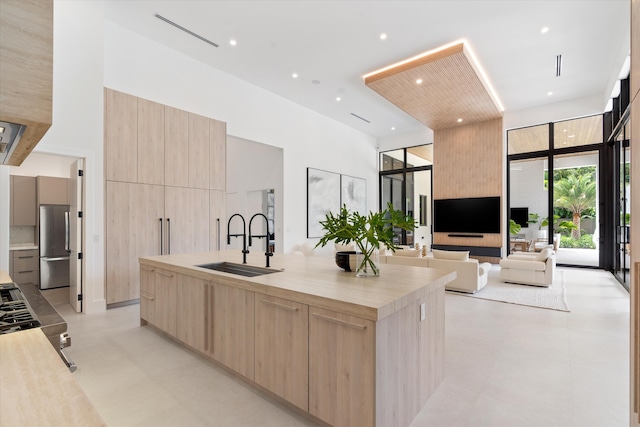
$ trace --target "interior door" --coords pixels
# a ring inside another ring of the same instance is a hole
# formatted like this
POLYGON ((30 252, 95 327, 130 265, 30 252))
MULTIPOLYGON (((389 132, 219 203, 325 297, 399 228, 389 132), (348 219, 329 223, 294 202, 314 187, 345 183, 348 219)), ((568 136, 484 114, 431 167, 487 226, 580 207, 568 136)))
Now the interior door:
POLYGON ((82 216, 83 208, 83 159, 78 159, 70 166, 69 197, 70 206, 69 211, 69 240, 70 262, 70 279, 69 302, 76 312, 82 312, 83 308, 82 304, 83 284, 83 259, 81 259, 83 244, 83 220, 82 216))

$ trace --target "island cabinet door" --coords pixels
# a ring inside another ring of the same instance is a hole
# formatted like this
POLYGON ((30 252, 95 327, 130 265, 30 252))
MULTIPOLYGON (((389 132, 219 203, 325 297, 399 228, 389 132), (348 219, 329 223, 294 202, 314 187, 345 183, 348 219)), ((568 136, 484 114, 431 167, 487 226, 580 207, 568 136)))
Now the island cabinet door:
POLYGON ((140 270, 140 318, 144 321, 152 324, 156 324, 156 303, 155 268, 144 265, 141 265, 140 270))
POLYGON ((309 324, 309 412, 332 426, 374 426, 375 420, 375 339, 374 322, 356 317, 314 307, 310 307, 309 324))
POLYGON ((156 326, 165 332, 175 337, 176 336, 177 320, 176 300, 177 294, 177 273, 161 269, 156 269, 155 273, 156 291, 156 326))
POLYGON ((254 338, 255 316, 254 307, 255 293, 215 282, 212 300, 213 323, 212 328, 212 354, 213 358, 243 376, 254 381, 254 338))
POLYGON ((260 294, 256 294, 255 311, 255 382, 306 411, 308 410, 308 305, 260 294))
POLYGON ((201 352, 205 352, 205 328, 206 322, 205 309, 206 305, 205 296, 205 291, 209 281, 181 274, 177 274, 177 338, 186 344, 201 352))

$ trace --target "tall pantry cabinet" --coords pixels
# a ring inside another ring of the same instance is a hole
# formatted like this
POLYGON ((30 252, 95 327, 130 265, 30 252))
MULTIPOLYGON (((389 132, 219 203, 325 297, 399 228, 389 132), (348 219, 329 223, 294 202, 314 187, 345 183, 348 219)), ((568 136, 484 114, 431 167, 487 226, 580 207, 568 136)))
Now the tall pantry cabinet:
POLYGON ((200 252, 219 249, 219 223, 224 221, 226 180, 226 123, 106 88, 105 89, 105 136, 106 218, 106 296, 108 305, 134 301, 140 297, 140 287, 138 257, 172 253, 200 252))

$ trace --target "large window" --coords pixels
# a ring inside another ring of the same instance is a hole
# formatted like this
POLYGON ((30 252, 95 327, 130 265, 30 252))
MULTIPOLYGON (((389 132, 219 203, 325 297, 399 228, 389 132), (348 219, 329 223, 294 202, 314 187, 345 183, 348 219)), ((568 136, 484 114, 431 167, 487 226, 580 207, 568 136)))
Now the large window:
POLYGON ((522 216, 526 215, 528 222, 510 230, 518 232, 510 236, 510 249, 537 251, 547 245, 552 244, 556 251, 558 264, 597 267, 602 265, 602 257, 599 251, 602 242, 600 193, 604 190, 601 184, 603 175, 600 166, 600 159, 604 152, 603 135, 603 115, 593 116, 511 130, 507 132, 509 170, 508 175, 509 197, 509 219, 519 223, 523 222, 522 216))
POLYGON ((394 240, 396 244, 412 246, 417 245, 431 247, 432 242, 432 179, 433 145, 430 144, 380 153, 380 209, 384 208, 390 201, 395 209, 400 210, 414 218, 417 228, 409 232, 397 229, 394 240))

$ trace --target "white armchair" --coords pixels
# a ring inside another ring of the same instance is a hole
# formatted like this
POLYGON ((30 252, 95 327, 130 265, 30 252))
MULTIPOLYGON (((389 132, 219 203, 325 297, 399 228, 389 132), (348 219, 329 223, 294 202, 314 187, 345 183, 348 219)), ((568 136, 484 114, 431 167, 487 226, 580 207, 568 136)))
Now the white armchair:
POLYGON ((552 248, 547 247, 539 253, 527 254, 517 254, 511 255, 500 261, 500 276, 502 281, 519 284, 524 284, 549 287, 553 284, 556 263, 555 254, 552 248))

